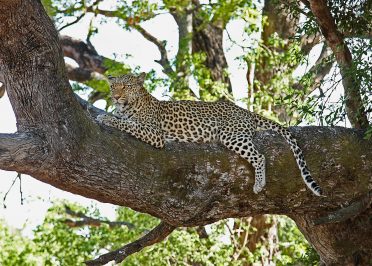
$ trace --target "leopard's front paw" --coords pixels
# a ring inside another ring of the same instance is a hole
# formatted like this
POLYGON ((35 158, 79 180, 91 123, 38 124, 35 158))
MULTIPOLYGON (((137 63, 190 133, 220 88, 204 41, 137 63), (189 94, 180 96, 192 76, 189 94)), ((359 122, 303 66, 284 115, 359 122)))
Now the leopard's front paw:
POLYGON ((257 194, 262 191, 263 188, 264 187, 259 184, 255 183, 253 187, 253 191, 256 195, 257 194))
POLYGON ((108 121, 110 121, 110 116, 106 114, 101 114, 96 117, 96 121, 102 124, 107 124, 108 121))

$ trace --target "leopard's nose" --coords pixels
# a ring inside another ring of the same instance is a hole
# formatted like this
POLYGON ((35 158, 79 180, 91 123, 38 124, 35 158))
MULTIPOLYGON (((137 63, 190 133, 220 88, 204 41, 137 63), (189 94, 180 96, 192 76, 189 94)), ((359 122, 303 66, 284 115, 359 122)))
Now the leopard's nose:
POLYGON ((121 97, 120 96, 119 94, 115 94, 114 96, 113 94, 113 98, 117 100, 121 97))

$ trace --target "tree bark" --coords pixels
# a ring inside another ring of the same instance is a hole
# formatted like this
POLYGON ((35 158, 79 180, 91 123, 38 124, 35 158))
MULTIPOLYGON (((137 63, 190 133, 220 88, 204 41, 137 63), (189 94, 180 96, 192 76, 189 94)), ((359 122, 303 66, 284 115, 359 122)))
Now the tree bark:
POLYGON ((359 265, 364 266, 372 265, 372 255, 371 220, 372 215, 371 202, 369 202, 369 207, 357 216, 351 219, 341 222, 329 224, 315 225, 309 222, 317 218, 312 214, 299 215, 295 214, 290 216, 295 222, 307 239, 314 247, 320 255, 322 262, 326 265, 340 265, 353 266, 359 265))
MULTIPOLYGON (((357 200, 372 190, 372 142, 363 138, 363 131, 342 128, 308 127, 291 129, 303 150, 314 177, 324 189, 327 198, 316 198, 305 187, 292 154, 282 138, 271 132, 259 132, 254 139, 258 150, 266 156, 268 183, 264 191, 257 195, 252 192, 254 169, 244 160, 217 144, 202 145, 173 143, 161 151, 113 129, 98 126, 92 118, 98 110, 87 107, 82 108, 71 90, 65 71, 63 57, 57 33, 39 1, 27 0, 8 1, 0 0, 0 37, 2 44, 0 51, 0 66, 17 121, 18 132, 14 134, 0 134, 0 169, 20 172, 64 190, 98 200, 132 208, 156 216, 173 227, 203 225, 229 217, 240 217, 268 213, 286 214, 295 218, 300 225, 305 221, 309 224, 314 219, 357 200)), ((364 260, 371 257, 371 244, 367 233, 372 227, 365 213, 345 222, 356 223, 355 227, 327 225, 334 232, 326 235, 326 241, 316 244, 315 226, 310 230, 303 229, 306 236, 315 246, 325 261, 332 261, 328 250, 336 246, 340 240, 355 246, 351 251, 343 250, 336 255, 347 262, 353 255, 356 248, 364 260), (363 221, 363 231, 359 226, 357 218, 363 221), (352 234, 352 239, 344 239, 352 234), (344 231, 339 235, 340 227, 344 231)))

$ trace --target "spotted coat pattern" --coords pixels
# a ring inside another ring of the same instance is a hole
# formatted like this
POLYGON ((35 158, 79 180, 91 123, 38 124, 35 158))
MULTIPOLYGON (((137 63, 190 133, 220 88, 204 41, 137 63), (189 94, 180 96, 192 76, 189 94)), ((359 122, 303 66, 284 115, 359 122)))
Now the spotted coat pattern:
POLYGON ((260 192, 266 184, 265 167, 265 158, 255 147, 252 141, 253 136, 258 128, 274 130, 283 136, 290 146, 301 172, 302 177, 305 183, 314 194, 321 195, 321 189, 311 176, 307 166, 302 152, 295 139, 287 129, 274 122, 239 107, 230 102, 222 101, 216 102, 184 101, 159 101, 148 93, 143 86, 145 72, 138 76, 129 74, 113 78, 109 77, 112 99, 116 109, 113 116, 105 114, 97 117, 98 121, 106 125, 120 129, 157 148, 162 148, 167 141, 192 142, 200 143, 219 142, 251 163, 255 169, 255 183, 253 189, 255 193, 260 192))

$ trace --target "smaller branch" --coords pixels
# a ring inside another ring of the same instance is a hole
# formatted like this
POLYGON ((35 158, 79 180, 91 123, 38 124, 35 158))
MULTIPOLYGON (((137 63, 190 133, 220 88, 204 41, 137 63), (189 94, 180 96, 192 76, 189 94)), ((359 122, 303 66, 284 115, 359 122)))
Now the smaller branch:
POLYGON ((90 6, 86 8, 86 12, 90 12, 95 14, 99 14, 107 17, 118 17, 118 13, 117 11, 103 10, 98 8, 94 8, 93 4, 92 6, 90 6))
POLYGON ((368 194, 364 196, 361 200, 357 201, 346 207, 335 211, 317 219, 314 221, 314 225, 318 225, 343 222, 351 218, 355 217, 361 213, 365 210, 371 205, 372 201, 372 194, 370 191, 368 194))
POLYGON ((144 38, 151 42, 157 46, 160 52, 161 56, 160 60, 155 60, 155 62, 159 63, 163 68, 164 69, 164 73, 170 75, 173 71, 169 59, 168 59, 165 42, 158 39, 152 35, 142 27, 137 24, 132 26, 135 28, 138 32, 142 34, 144 38))
MULTIPOLYGON (((309 93, 313 91, 320 86, 322 82, 325 77, 330 71, 332 67, 334 62, 327 59, 332 55, 332 51, 325 43, 320 54, 317 60, 314 65, 310 68, 308 72, 312 72, 314 73, 313 78, 313 82, 309 89, 309 93)), ((293 88, 294 88, 298 90, 304 90, 304 86, 299 82, 293 84, 293 88)))
POLYGON ((120 18, 117 11, 113 11, 98 9, 99 8, 94 9, 93 7, 87 7, 86 11, 89 12, 93 12, 93 13, 102 15, 108 17, 113 17, 121 19, 126 22, 126 24, 130 27, 135 29, 140 33, 142 34, 144 38, 156 45, 160 52, 161 56, 160 60, 155 60, 155 62, 159 63, 163 68, 164 73, 168 75, 174 72, 171 66, 170 62, 168 58, 166 49, 165 45, 165 41, 162 41, 158 39, 151 34, 138 24, 138 22, 133 20, 130 18, 126 19, 120 18))
POLYGON ((115 261, 115 263, 119 263, 123 261, 127 257, 132 254, 140 251, 144 248, 148 246, 152 245, 161 241, 173 232, 176 228, 175 226, 168 224, 162 221, 159 225, 142 237, 137 240, 122 247, 114 251, 105 254, 100 256, 96 259, 90 261, 86 261, 85 264, 88 266, 97 266, 104 265, 111 261, 115 261))
POLYGON ((102 225, 103 224, 108 224, 110 228, 115 227, 123 226, 124 225, 128 227, 128 229, 133 229, 135 226, 131 223, 123 221, 111 221, 93 218, 86 215, 80 212, 76 212, 72 210, 67 206, 65 204, 65 209, 67 214, 71 216, 80 218, 83 220, 75 221, 70 219, 66 219, 64 222, 70 227, 79 227, 87 225, 90 226, 94 226, 98 227, 102 225))
POLYGON ((240 44, 232 38, 228 30, 227 29, 226 27, 225 31, 227 35, 227 36, 231 43, 233 43, 233 44, 238 46, 242 49, 244 50, 247 49, 253 49, 253 46, 245 46, 240 44))
MULTIPOLYGON (((230 235, 230 239, 234 246, 234 248, 235 250, 239 248, 239 245, 236 238, 234 237, 235 233, 231 228, 226 220, 225 219, 224 224, 228 230, 230 235)), ((233 257, 235 258, 234 254, 233 257)))

